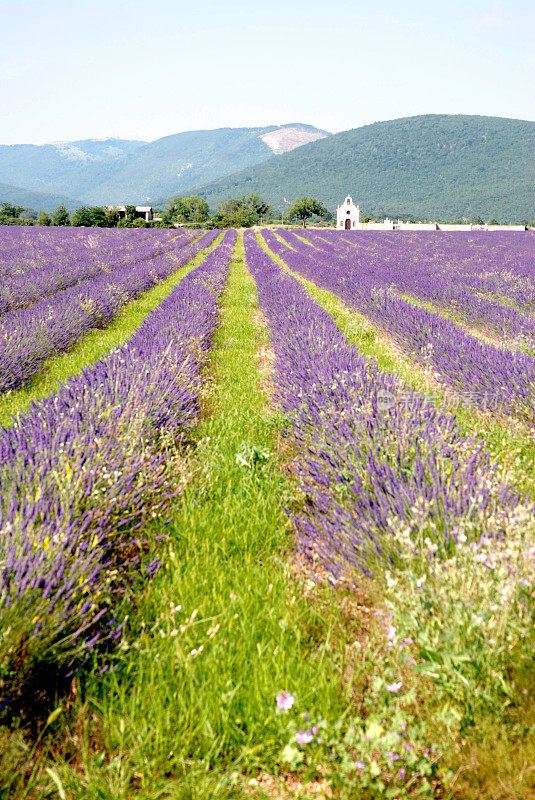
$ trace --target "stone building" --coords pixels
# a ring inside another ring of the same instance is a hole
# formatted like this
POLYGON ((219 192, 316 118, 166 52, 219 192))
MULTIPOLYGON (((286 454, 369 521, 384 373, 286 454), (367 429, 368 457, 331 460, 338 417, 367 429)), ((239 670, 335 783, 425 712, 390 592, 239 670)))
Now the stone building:
POLYGON ((360 226, 361 220, 361 212, 359 206, 355 206, 351 197, 348 195, 345 199, 342 205, 337 208, 337 229, 345 229, 347 230, 356 229, 360 226))

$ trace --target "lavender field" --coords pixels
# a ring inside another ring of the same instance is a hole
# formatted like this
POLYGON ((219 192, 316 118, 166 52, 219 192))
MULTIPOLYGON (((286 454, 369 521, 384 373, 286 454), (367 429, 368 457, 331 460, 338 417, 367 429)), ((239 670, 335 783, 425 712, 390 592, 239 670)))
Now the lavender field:
POLYGON ((373 798, 535 798, 535 502, 535 239, 532 233, 356 232, 317 230, 196 231, 0 228, 0 400, 19 408, 0 433, 0 798, 300 797, 373 798), (53 392, 38 392, 36 383, 56 361, 77 365, 53 392), (98 343, 114 325, 116 346, 107 350, 98 343))

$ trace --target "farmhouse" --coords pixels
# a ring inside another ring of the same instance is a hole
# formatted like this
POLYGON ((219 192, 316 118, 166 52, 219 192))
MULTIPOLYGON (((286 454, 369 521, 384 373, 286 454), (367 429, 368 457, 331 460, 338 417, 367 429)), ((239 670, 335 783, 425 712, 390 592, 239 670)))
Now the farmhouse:
POLYGON ((337 229, 347 229, 345 230, 357 229, 361 223, 361 212, 359 206, 355 206, 351 197, 348 195, 345 199, 342 205, 337 208, 337 229))
MULTIPOLYGON (((143 219, 147 222, 153 221, 153 208, 149 206, 135 206, 135 218, 139 218, 143 219)), ((112 206, 107 206, 108 211, 116 211, 121 219, 126 217, 126 205, 114 205, 112 206)))

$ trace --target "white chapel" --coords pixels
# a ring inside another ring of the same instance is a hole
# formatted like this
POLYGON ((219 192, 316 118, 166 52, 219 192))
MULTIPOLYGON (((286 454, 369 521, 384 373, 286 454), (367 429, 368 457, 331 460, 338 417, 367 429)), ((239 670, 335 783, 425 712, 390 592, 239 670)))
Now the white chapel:
POLYGON ((348 195, 345 199, 342 205, 337 208, 337 229, 355 229, 361 222, 361 212, 359 206, 355 206, 351 197, 348 195))

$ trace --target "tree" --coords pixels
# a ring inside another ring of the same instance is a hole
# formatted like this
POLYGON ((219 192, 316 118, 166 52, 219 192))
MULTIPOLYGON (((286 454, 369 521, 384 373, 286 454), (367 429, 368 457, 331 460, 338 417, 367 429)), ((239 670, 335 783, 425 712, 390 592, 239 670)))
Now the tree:
POLYGON ((294 203, 287 212, 287 218, 290 219, 297 218, 303 222, 303 228, 306 228, 306 221, 311 217, 315 215, 320 216, 324 216, 327 212, 327 210, 322 203, 313 197, 304 196, 295 200, 294 203))
POLYGON ((20 216, 24 210, 24 207, 19 205, 13 205, 7 202, 3 202, 0 208, 0 224, 12 224, 13 220, 18 220, 20 216))
POLYGON ((72 225, 78 227, 91 227, 92 225, 90 210, 88 207, 82 207, 75 210, 72 219, 72 225))
POLYGON ((166 216, 175 222, 188 223, 202 223, 208 220, 209 216, 209 208, 208 203, 197 195, 193 195, 188 197, 178 197, 169 201, 170 207, 166 216))
POLYGON ((48 213, 44 211, 40 211, 37 217, 37 224, 41 226, 52 226, 52 218, 48 214, 48 213))
POLYGON ((266 215, 270 210, 270 205, 265 201, 256 193, 253 193, 247 197, 244 196, 242 199, 249 208, 255 214, 259 217, 260 222, 262 221, 262 217, 266 215))
POLYGON ((136 218, 136 206, 134 205, 126 205, 125 207, 126 219, 129 223, 133 223, 136 218))
POLYGON ((52 221, 55 226, 66 226, 70 225, 69 213, 66 207, 62 203, 55 211, 52 216, 52 221))
POLYGON ((254 193, 248 196, 243 195, 241 198, 232 198, 220 204, 212 220, 213 226, 222 228, 231 227, 250 227, 261 221, 262 216, 269 212, 270 207, 258 194, 254 193))
POLYGON ((478 215, 476 215, 470 220, 471 224, 476 225, 483 225, 484 223, 482 218, 478 215))
POLYGON ((109 227, 117 227, 120 220, 120 216, 118 210, 115 208, 108 208, 105 210, 108 226, 109 227))
POLYGON ((72 220, 72 225, 82 227, 108 227, 108 220, 105 209, 100 207, 81 207, 74 212, 72 220))
POLYGON ((257 216, 251 209, 247 203, 245 197, 238 199, 234 198, 219 204, 212 221, 215 227, 224 228, 231 228, 250 227, 257 222, 257 216))

